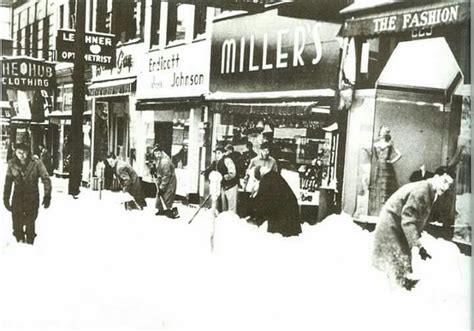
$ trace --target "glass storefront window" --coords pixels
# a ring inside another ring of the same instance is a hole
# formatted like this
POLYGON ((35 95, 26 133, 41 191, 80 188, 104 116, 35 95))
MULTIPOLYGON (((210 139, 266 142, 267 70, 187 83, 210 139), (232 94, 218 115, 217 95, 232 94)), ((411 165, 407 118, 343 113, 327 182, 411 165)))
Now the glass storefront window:
POLYGON ((456 160, 457 164, 456 193, 456 208, 454 230, 454 239, 458 241, 471 244, 472 237, 471 218, 471 203, 472 199, 471 182, 471 101, 470 97, 464 96, 462 102, 461 128, 457 146, 456 160))

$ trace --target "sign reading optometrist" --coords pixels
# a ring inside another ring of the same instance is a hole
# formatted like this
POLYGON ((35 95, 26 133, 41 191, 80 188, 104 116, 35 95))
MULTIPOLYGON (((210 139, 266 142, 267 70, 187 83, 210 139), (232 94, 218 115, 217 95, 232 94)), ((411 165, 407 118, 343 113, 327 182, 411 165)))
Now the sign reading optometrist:
POLYGON ((177 46, 162 50, 150 51, 147 58, 143 63, 137 81, 137 99, 150 99, 176 97, 197 97, 209 91, 209 60, 210 44, 208 40, 203 40, 187 45, 177 46))
POLYGON ((252 15, 247 15, 214 21, 211 52, 211 69, 210 88, 211 92, 263 92, 320 89, 333 89, 336 85, 339 51, 339 44, 336 38, 341 24, 278 16, 278 10, 275 9, 252 15), (235 29, 236 26, 245 27, 245 29, 235 29))
POLYGON ((391 33, 407 31, 417 29, 423 29, 430 28, 441 25, 459 23, 468 20, 470 16, 470 5, 468 1, 449 1, 451 2, 438 3, 417 7, 406 8, 392 11, 381 14, 347 19, 344 24, 343 36, 370 35, 374 35, 384 33, 391 33))
POLYGON ((55 64, 37 59, 23 56, 18 57, 1 57, 0 61, 2 69, 1 74, 2 87, 7 88, 23 90, 46 90, 54 88, 56 80, 55 69, 55 64))
MULTIPOLYGON (((86 51, 84 57, 86 63, 110 67, 115 65, 115 36, 111 34, 107 34, 95 32, 93 33, 87 31, 85 37, 86 51)), ((74 51, 75 35, 75 31, 73 30, 59 29, 57 36, 57 58, 59 62, 74 62, 75 55, 74 51)))

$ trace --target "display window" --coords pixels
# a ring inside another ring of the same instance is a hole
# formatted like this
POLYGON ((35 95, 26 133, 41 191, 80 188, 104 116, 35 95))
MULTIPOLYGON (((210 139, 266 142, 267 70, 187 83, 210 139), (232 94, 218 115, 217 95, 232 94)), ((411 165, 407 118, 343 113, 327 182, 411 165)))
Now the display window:
MULTIPOLYGON (((215 128, 217 145, 233 144, 234 150, 249 158, 249 154, 254 156, 260 154, 260 147, 263 142, 271 142, 271 148, 270 155, 277 160, 278 167, 302 203, 318 205, 318 192, 319 188, 335 187, 336 183, 335 177, 337 141, 338 137, 337 128, 333 123, 329 114, 310 114, 298 115, 294 113, 283 114, 279 113, 263 114, 237 114, 221 113, 220 122, 215 128)), ((247 159, 244 163, 247 167, 251 160, 247 159)))

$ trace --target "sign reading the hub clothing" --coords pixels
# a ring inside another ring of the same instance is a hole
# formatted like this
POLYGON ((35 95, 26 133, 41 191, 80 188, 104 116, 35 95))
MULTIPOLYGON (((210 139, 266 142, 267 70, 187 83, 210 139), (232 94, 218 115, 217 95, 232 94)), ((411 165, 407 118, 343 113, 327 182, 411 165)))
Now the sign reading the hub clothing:
POLYGON ((309 20, 278 16, 278 10, 272 10, 262 13, 231 18, 215 22, 213 30, 211 53, 211 77, 210 86, 211 92, 219 91, 224 92, 258 92, 321 89, 333 88, 336 86, 339 45, 336 38, 340 25, 333 23, 325 23, 309 20), (235 29, 236 26, 246 27, 244 29, 235 29))
POLYGON ((159 98, 199 96, 209 91, 209 56, 210 46, 208 41, 200 41, 193 43, 169 48, 164 50, 150 51, 148 57, 144 63, 139 77, 137 81, 137 97, 140 99, 154 99, 159 98))
MULTIPOLYGON (((84 57, 86 63, 105 66, 111 66, 115 65, 115 46, 114 35, 95 32, 94 33, 86 32, 85 39, 85 43, 86 51, 84 57)), ((75 30, 58 30, 57 39, 57 58, 59 62, 74 62, 75 55, 74 51, 75 35, 75 30)))
POLYGON ((54 87, 56 78, 55 75, 55 64, 36 59, 27 57, 1 57, 0 60, 2 69, 1 76, 2 86, 5 88, 18 89, 23 90, 50 89, 54 87))
POLYGON ((344 36, 366 35, 373 35, 383 33, 393 33, 416 29, 430 28, 438 25, 458 23, 462 22, 468 19, 470 14, 469 2, 455 1, 435 4, 405 9, 401 9, 396 11, 387 12, 382 15, 372 15, 365 17, 349 19, 345 22, 343 33, 344 36))

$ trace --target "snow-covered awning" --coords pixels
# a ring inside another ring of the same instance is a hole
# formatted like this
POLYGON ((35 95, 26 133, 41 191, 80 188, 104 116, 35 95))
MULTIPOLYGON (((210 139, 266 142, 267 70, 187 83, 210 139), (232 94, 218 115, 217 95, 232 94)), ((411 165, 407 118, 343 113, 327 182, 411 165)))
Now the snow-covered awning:
POLYGON ((291 100, 307 98, 330 98, 335 96, 335 91, 332 89, 318 89, 316 90, 302 90, 282 91, 260 92, 243 93, 233 92, 222 92, 218 91, 205 96, 206 101, 259 101, 265 102, 265 100, 276 100, 280 99, 291 100))
POLYGON ((439 38, 423 39, 403 42, 399 43, 395 49, 383 70, 377 82, 377 88, 385 88, 408 89, 447 95, 451 95, 461 82, 463 78, 461 71, 455 58, 449 46, 444 38, 439 38))
POLYGON ((94 82, 88 87, 90 95, 94 97, 102 97, 124 95, 128 95, 135 91, 136 87, 136 80, 135 76, 130 78, 125 78, 113 80, 94 82))

